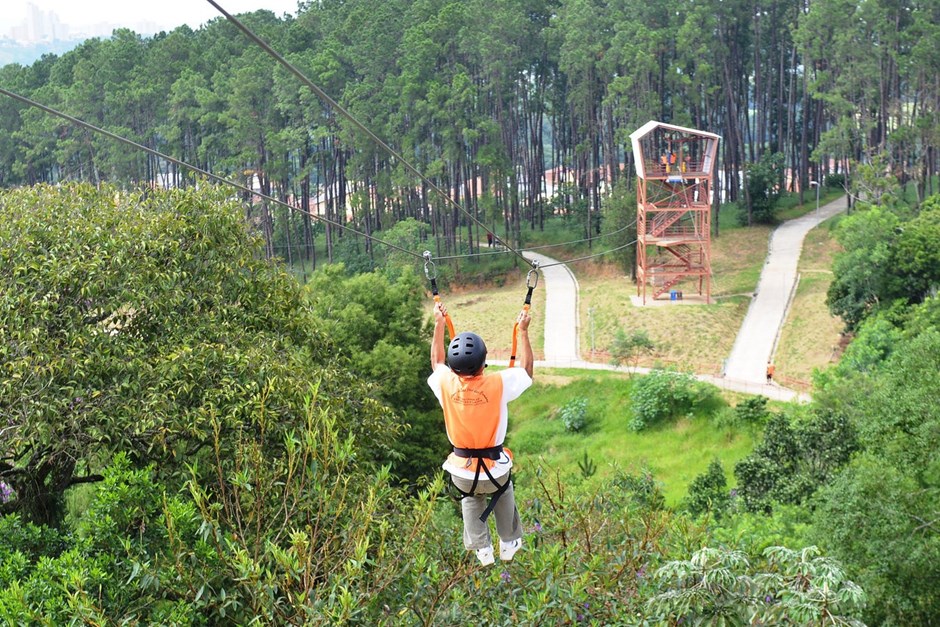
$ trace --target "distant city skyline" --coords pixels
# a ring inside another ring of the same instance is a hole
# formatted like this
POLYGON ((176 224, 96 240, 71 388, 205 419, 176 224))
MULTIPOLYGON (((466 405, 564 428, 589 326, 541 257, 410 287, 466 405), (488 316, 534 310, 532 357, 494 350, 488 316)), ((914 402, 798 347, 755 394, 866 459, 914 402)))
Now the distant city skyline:
MULTIPOLYGON (((142 0, 96 0, 90 10, 87 3, 70 0, 8 0, 0 16, 0 37, 23 43, 32 43, 90 37, 108 36, 115 28, 126 27, 145 35, 175 28, 185 23, 195 29, 206 22, 222 15, 210 4, 202 0, 162 0, 158 2, 146 2, 142 0)), ((261 9, 269 9, 279 16, 285 13, 296 14, 298 0, 217 0, 227 12, 235 14, 261 9)))

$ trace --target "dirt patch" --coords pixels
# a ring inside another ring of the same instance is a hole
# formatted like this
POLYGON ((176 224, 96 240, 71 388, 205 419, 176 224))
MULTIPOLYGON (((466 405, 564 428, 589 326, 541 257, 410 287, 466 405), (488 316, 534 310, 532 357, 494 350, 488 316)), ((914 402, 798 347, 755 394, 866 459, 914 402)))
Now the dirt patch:
POLYGON ((563 387, 575 380, 575 377, 562 375, 540 374, 536 371, 535 375, 535 379, 540 384, 556 387, 563 387))

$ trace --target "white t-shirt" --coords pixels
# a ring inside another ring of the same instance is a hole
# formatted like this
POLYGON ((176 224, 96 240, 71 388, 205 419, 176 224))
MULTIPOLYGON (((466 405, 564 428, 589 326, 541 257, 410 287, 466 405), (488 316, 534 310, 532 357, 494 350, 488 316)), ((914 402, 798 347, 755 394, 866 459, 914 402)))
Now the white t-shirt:
MULTIPOLYGON (((532 380, 524 368, 518 367, 503 369, 497 373, 502 378, 502 395, 500 405, 500 411, 499 424, 494 444, 501 445, 505 439, 508 423, 508 403, 517 398, 532 385, 532 380)), ((450 368, 445 364, 439 364, 429 377, 427 381, 439 403, 442 404, 442 388, 441 377, 451 372, 450 368)), ((489 470, 494 478, 507 474, 512 466, 512 460, 504 451, 494 467, 489 470)), ((455 467, 445 461, 442 467, 453 475, 473 480, 476 473, 472 470, 455 467)))

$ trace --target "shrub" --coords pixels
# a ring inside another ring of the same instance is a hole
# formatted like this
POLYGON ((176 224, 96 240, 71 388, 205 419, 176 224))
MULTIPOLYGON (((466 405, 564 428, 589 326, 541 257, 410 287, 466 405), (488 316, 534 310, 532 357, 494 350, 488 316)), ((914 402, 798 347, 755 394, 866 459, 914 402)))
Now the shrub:
POLYGON ((873 625, 936 625, 940 619, 940 598, 937 593, 940 579, 940 539, 935 531, 939 497, 937 488, 927 488, 915 478, 909 468, 896 466, 881 455, 867 452, 861 455, 829 486, 822 490, 814 516, 811 536, 841 561, 865 589, 872 601, 864 617, 873 625))
POLYGON ((765 153, 758 162, 745 164, 746 186, 750 203, 749 212, 741 216, 745 221, 741 226, 747 226, 752 223, 765 224, 772 224, 775 220, 776 204, 781 192, 781 183, 783 179, 783 155, 779 153, 770 154, 765 153))
POLYGON ((649 337, 647 331, 642 329, 625 332, 622 328, 617 331, 609 349, 611 356, 611 362, 619 367, 623 363, 632 361, 635 368, 638 364, 639 359, 642 355, 652 353, 655 349, 655 345, 649 337))
POLYGON ((633 431, 640 431, 652 425, 691 411, 699 397, 696 380, 689 374, 656 369, 647 375, 637 380, 632 390, 632 402, 633 416, 628 427, 633 431))
MULTIPOLYGON (((270 431, 270 394, 252 404, 253 427, 228 437, 237 441, 225 458, 216 456, 205 481, 193 466, 187 491, 169 495, 151 468, 135 470, 122 453, 107 467, 87 513, 76 522, 64 551, 27 565, 23 558, 8 561, 0 548, 0 616, 0 622, 40 624, 351 624, 376 624, 384 603, 396 603, 405 593, 394 584, 413 571, 427 574, 427 564, 402 564, 401 556, 414 556, 441 486, 411 502, 392 486, 388 468, 368 473, 355 461, 361 450, 352 436, 343 435, 338 426, 345 413, 313 390, 298 429, 276 436, 270 431), (266 440, 281 436, 280 447, 266 440)), ((0 523, 0 545, 16 545, 21 556, 41 539, 44 527, 26 526, 22 531, 13 516, 0 523)), ((220 455, 221 421, 214 418, 212 449, 220 455)))
POLYGON ((719 518, 728 507, 730 499, 727 487, 727 482, 722 465, 718 459, 714 459, 710 464, 706 472, 694 478, 689 487, 687 496, 685 500, 685 507, 694 517, 706 513, 711 513, 713 517, 719 518))
POLYGON ((564 405, 560 411, 561 420, 567 432, 579 432, 585 428, 587 421, 587 399, 581 397, 573 399, 564 405))
POLYGON ((828 484, 858 448, 857 432, 845 416, 827 409, 816 409, 806 417, 792 420, 783 414, 773 415, 767 425, 763 440, 748 457, 739 462, 734 471, 745 510, 753 512, 770 512, 775 502, 797 504, 805 502, 819 487, 828 484))
POLYGON ((764 423, 769 416, 769 412, 766 407, 769 399, 761 394, 747 399, 735 406, 735 413, 737 418, 741 424, 750 425, 760 425, 764 423))
POLYGON ((812 514, 806 507, 791 505, 777 505, 771 514, 746 512, 741 509, 736 488, 729 492, 729 506, 719 525, 712 530, 711 543, 717 546, 725 546, 744 551, 750 557, 759 557, 764 550, 772 546, 804 546, 814 543, 810 534, 812 514))
POLYGON ((0 479, 14 490, 16 498, 0 504, 0 513, 20 512, 22 519, 61 525, 65 512, 63 494, 70 486, 100 483, 102 467, 118 452, 125 452, 138 468, 153 464, 155 474, 174 491, 188 476, 185 463, 206 469, 214 416, 222 422, 221 458, 231 457, 229 435, 247 427, 252 403, 262 393, 270 395, 271 432, 288 432, 300 419, 309 381, 320 380, 324 399, 350 410, 342 429, 359 435, 374 458, 388 447, 376 436, 397 433, 391 412, 379 407, 368 384, 349 372, 294 278, 260 256, 260 240, 250 235, 243 208, 218 189, 128 192, 82 185, 41 187, 0 192, 0 361, 0 417, 0 479))
POLYGON ((820 625, 863 625, 857 618, 866 602, 865 593, 846 576, 838 563, 821 555, 815 545, 798 551, 782 547, 770 547, 763 552, 763 560, 753 565, 743 552, 706 547, 694 553, 690 559, 669 562, 655 572, 655 580, 666 590, 653 597, 648 605, 653 614, 651 623, 728 625, 775 624, 820 625))
POLYGON ((826 187, 831 188, 836 188, 841 189, 845 187, 846 178, 844 174, 840 173, 834 173, 825 175, 824 183, 826 187))
POLYGON ((618 472, 611 481, 611 486, 619 492, 626 501, 647 509, 660 510, 665 506, 665 499, 662 493, 660 484, 649 470, 645 469, 637 474, 618 472))
POLYGON ((732 430, 734 430, 741 426, 740 419, 734 408, 730 407, 723 407, 712 414, 711 421, 716 428, 720 430, 728 430, 730 435, 732 430))

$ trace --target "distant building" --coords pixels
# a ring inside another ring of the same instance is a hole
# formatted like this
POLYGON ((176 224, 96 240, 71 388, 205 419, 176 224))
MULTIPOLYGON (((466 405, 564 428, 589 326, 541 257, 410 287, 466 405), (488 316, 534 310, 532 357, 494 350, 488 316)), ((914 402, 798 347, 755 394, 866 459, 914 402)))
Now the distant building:
POLYGON ((27 17, 18 25, 13 27, 7 35, 16 42, 28 44, 66 40, 70 35, 68 27, 62 23, 58 16, 52 11, 45 11, 30 2, 27 6, 27 17))
POLYGON ((55 12, 44 10, 32 3, 28 3, 26 17, 19 24, 12 27, 6 33, 0 32, 0 40, 10 40, 19 46, 32 46, 57 42, 73 41, 77 42, 89 38, 100 37, 109 38, 116 28, 129 28, 142 35, 151 35, 165 29, 151 19, 133 24, 120 24, 104 21, 78 26, 65 24, 55 12))

